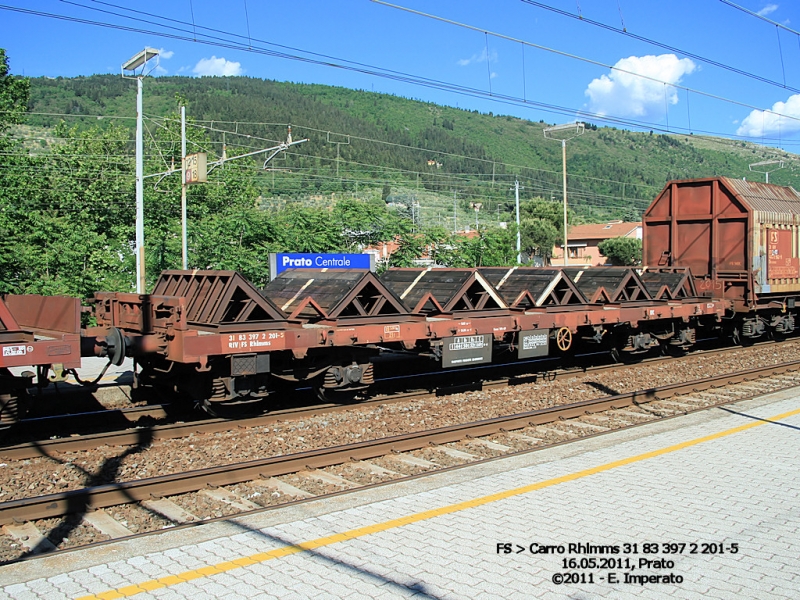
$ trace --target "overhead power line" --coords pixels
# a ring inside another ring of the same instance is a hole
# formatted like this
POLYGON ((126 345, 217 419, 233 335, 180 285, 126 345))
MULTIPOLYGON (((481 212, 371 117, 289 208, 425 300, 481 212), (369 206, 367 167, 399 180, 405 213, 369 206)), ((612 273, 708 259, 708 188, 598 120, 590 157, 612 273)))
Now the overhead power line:
POLYGON ((737 9, 752 16, 793 34, 800 36, 800 32, 788 27, 784 24, 772 20, 762 15, 743 7, 728 0, 719 0, 724 4, 737 9))
MULTIPOLYGON (((542 50, 558 55, 615 71, 674 88, 683 90, 715 100, 725 102, 746 108, 773 114, 780 117, 800 122, 800 117, 778 113, 770 109, 762 109, 756 106, 693 88, 670 82, 591 59, 551 48, 495 32, 491 32, 481 28, 428 13, 389 3, 382 0, 369 0, 372 2, 427 18, 496 37, 542 50)), ((576 114, 592 114, 576 110, 576 114)))
MULTIPOLYGON (((208 35, 204 38, 195 33, 194 27, 183 29, 91 7, 73 2, 69 2, 75 6, 98 11, 168 29, 174 31, 161 31, 104 22, 4 5, 0 5, 0 10, 8 10, 21 13, 131 32, 160 36, 165 38, 199 43, 336 68, 473 97, 488 99, 498 103, 537 108, 542 111, 591 119, 597 122, 609 123, 636 128, 657 130, 661 132, 688 131, 684 128, 665 129, 654 123, 603 115, 542 102, 534 101, 502 94, 491 93, 487 91, 365 64, 253 39, 276 48, 285 48, 308 55, 304 56, 241 43, 228 39, 208 35)), ((683 86, 668 85, 755 110, 763 110, 757 107, 683 86)), ((585 61, 611 69, 609 65, 542 47, 542 49, 585 61)), ((161 20, 185 24, 179 21, 136 11, 161 20)), ((794 120, 800 120, 794 117, 766 110, 781 117, 794 120)), ((220 32, 234 38, 246 38, 237 34, 226 32, 220 32)), ((208 28, 199 28, 217 32, 221 31, 208 28)), ((410 10, 403 7, 395 6, 402 10, 410 10)), ((108 6, 115 6, 108 3, 101 3, 108 6)), ((525 42, 533 47, 539 46, 525 42)))
MULTIPOLYGON (((791 91, 800 93, 800 89, 787 86, 785 82, 781 83, 759 75, 676 47, 636 34, 632 33, 623 27, 622 29, 573 13, 532 0, 522 0, 524 3, 574 19, 618 34, 662 48, 731 72, 746 77, 791 91)), ((721 0, 727 4, 741 8, 729 2, 721 0)))

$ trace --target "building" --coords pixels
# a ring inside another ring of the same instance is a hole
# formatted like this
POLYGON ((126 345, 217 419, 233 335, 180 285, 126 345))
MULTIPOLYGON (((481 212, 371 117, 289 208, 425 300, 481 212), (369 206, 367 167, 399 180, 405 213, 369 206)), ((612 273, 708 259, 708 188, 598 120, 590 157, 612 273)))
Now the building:
MULTIPOLYGON (((592 224, 576 225, 570 228, 567 241, 568 247, 568 260, 570 265, 604 265, 607 259, 600 254, 598 247, 599 243, 610 238, 623 237, 642 239, 642 222, 631 222, 613 221, 605 224, 592 224)), ((558 244, 554 249, 553 257, 550 262, 554 265, 564 265, 563 244, 558 244)))

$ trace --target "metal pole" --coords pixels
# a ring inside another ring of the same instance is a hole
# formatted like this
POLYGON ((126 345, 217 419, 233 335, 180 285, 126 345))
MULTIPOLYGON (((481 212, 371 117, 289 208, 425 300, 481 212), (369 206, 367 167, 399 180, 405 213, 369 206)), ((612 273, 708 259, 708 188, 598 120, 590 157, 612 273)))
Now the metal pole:
POLYGON ((458 232, 457 231, 457 211, 456 196, 456 192, 454 189, 454 233, 458 232))
POLYGON ((136 220, 135 224, 136 234, 136 268, 137 272, 136 283, 136 290, 137 294, 145 293, 146 284, 145 265, 143 200, 143 111, 142 106, 143 84, 143 77, 139 76, 137 80, 137 112, 135 148, 136 158, 136 220))
POLYGON ((519 181, 515 179, 515 191, 516 213, 517 234, 516 239, 517 259, 517 263, 521 265, 521 242, 520 219, 519 187, 519 181))
POLYGON ((567 227, 567 182, 566 159, 566 138, 562 142, 562 154, 563 176, 563 193, 564 215, 564 265, 568 267, 567 227))
POLYGON ((545 128, 543 131, 545 138, 559 140, 562 144, 562 165, 564 216, 564 243, 563 247, 564 255, 564 264, 566 267, 569 263, 568 252, 568 232, 567 189, 566 152, 566 141, 583 134, 585 130, 585 124, 577 122, 575 123, 556 126, 545 128))
POLYGON ((187 214, 186 181, 185 168, 186 170, 186 133, 185 106, 181 106, 181 151, 182 155, 181 164, 181 212, 182 234, 182 269, 186 270, 188 266, 187 227, 187 214))

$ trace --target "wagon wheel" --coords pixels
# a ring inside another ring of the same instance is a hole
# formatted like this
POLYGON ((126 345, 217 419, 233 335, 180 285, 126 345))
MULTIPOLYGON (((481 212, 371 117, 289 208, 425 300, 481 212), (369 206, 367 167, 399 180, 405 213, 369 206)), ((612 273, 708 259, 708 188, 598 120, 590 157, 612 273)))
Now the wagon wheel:
POLYGON ((563 352, 565 352, 570 349, 572 342, 572 334, 571 330, 567 327, 561 327, 556 333, 556 343, 559 349, 563 352))

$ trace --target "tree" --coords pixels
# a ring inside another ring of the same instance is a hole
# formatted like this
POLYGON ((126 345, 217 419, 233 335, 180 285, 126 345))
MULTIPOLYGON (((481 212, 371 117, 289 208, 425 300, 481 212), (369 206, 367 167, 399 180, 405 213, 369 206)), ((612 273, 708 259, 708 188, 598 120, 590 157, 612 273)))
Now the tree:
POLYGON ((538 256, 543 257, 547 263, 552 258, 554 245, 561 235, 559 230, 553 225, 552 221, 544 218, 525 218, 520 224, 521 250, 530 256, 538 256))
MULTIPOLYGON (((563 213, 563 203, 550 201, 539 198, 535 198, 520 203, 520 213, 521 219, 541 219, 547 221, 556 229, 557 233, 563 235, 564 216, 563 213)), ((574 213, 568 208, 568 223, 573 223, 575 219, 574 213)))
POLYGON ((605 240, 598 244, 598 248, 601 254, 607 257, 612 265, 623 266, 633 266, 641 264, 642 258, 642 240, 635 238, 618 237, 605 240))
POLYGON ((9 62, 4 49, 0 48, 0 133, 4 132, 10 125, 21 123, 27 111, 30 89, 30 81, 25 78, 15 77, 9 74, 10 70, 9 62))
POLYGON ((363 247, 391 239, 396 235, 404 233, 408 228, 406 223, 388 210, 385 203, 376 201, 363 201, 350 198, 346 198, 338 201, 332 212, 332 225, 340 231, 345 245, 348 252, 356 251, 359 246, 363 247))

